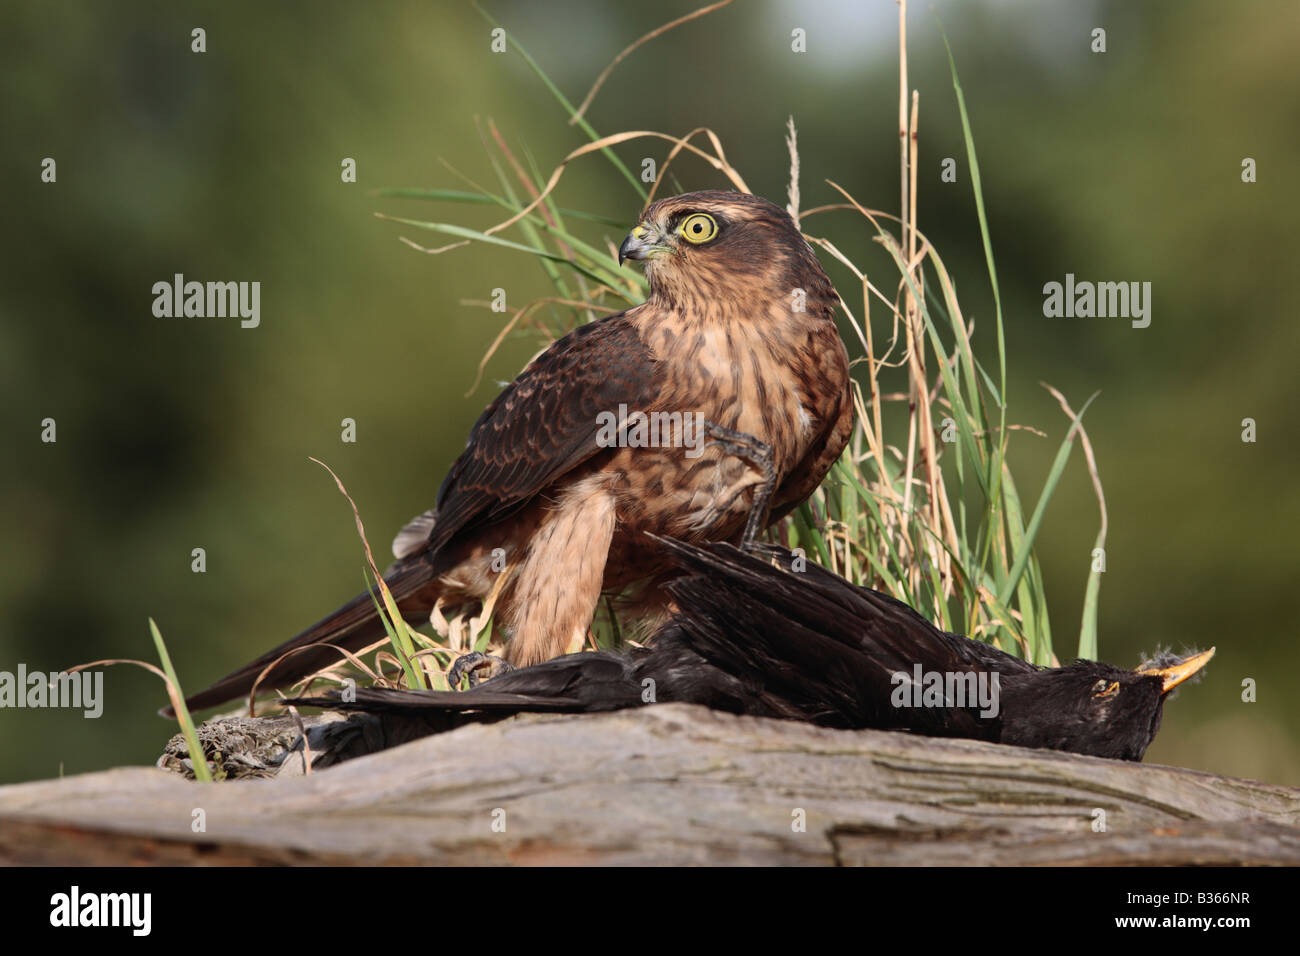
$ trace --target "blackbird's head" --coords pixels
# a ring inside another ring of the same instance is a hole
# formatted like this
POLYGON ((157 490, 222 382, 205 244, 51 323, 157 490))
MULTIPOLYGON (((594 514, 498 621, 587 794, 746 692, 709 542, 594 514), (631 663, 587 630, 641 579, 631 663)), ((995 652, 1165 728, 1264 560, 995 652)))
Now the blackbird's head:
POLYGON ((1042 670, 1025 676, 1015 687, 1003 685, 1002 742, 1024 746, 1057 749, 1096 756, 1139 761, 1159 730, 1164 699, 1180 684, 1199 673, 1216 651, 1212 649, 1182 657, 1163 654, 1131 671, 1100 662, 1080 661, 1064 667, 1042 670))
POLYGON ((806 240, 786 211, 762 197, 731 191, 698 191, 659 200, 650 205, 618 249, 620 266, 627 259, 643 260, 653 296, 693 309, 730 306, 751 311, 765 298, 786 310, 795 299, 794 289, 802 289, 807 312, 819 311, 834 304, 834 290, 806 240))

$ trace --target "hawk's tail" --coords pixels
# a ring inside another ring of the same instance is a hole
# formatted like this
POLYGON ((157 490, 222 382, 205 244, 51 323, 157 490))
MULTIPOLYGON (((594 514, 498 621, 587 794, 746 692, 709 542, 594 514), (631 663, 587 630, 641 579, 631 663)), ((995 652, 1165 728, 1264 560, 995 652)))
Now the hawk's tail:
MULTIPOLYGON (((186 705, 192 711, 205 709, 249 694, 256 682, 259 689, 269 690, 288 685, 343 659, 337 648, 355 651, 383 637, 386 632, 370 594, 366 593, 355 598, 301 633, 234 671, 205 689, 187 698, 186 705), (285 655, 289 655, 273 667, 258 681, 262 671, 285 655), (332 646, 310 646, 325 643, 332 646)), ((416 616, 405 602, 434 579, 432 567, 424 560, 417 560, 391 571, 384 580, 403 614, 416 616)), ((169 706, 161 712, 166 716, 175 716, 169 706)))

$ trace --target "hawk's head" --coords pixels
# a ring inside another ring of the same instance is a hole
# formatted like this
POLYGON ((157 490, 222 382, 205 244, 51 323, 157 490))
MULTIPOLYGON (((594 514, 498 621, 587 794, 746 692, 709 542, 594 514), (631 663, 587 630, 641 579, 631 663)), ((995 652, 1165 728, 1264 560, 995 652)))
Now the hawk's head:
POLYGON ((715 302, 725 297, 740 301, 758 294, 787 296, 798 287, 811 297, 834 293, 812 250, 787 212, 760 196, 719 190, 694 192, 658 200, 650 206, 619 248, 620 265, 626 259, 644 260, 652 296, 685 303, 704 296, 715 302))

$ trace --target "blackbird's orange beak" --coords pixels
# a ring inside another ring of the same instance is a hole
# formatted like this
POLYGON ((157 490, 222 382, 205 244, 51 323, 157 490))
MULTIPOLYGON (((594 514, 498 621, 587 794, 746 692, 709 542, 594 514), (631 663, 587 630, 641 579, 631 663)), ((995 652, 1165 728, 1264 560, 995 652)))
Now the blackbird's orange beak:
POLYGON ((1139 673, 1163 677, 1162 694, 1166 694, 1201 670, 1214 655, 1216 649, 1212 647, 1206 651, 1195 654, 1169 665, 1159 666, 1153 663, 1136 668, 1139 673))

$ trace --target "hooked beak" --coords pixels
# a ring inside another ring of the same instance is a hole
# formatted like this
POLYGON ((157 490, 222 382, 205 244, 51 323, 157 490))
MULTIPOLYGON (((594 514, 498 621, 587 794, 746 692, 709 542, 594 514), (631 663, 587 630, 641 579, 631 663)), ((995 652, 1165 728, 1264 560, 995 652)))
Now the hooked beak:
POLYGON ((620 267, 627 259, 642 260, 649 258, 653 252, 660 251, 664 248, 653 241, 654 237, 651 229, 642 223, 633 228, 621 245, 618 252, 618 259, 620 267))
POLYGON ((1159 667, 1153 663, 1137 668, 1139 673, 1163 677, 1162 694, 1166 694, 1201 670, 1215 654, 1215 648, 1212 647, 1206 651, 1190 656, 1167 666, 1159 667))

